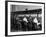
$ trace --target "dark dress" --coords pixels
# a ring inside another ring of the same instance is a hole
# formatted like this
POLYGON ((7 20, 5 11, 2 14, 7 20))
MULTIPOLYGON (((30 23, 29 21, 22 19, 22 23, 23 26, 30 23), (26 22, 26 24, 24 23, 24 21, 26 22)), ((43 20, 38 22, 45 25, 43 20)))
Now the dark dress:
POLYGON ((24 23, 26 22, 24 21, 21 22, 22 26, 22 30, 25 31, 26 31, 26 25, 24 23))
POLYGON ((37 24, 33 22, 28 22, 28 31, 31 31, 36 30, 37 24))

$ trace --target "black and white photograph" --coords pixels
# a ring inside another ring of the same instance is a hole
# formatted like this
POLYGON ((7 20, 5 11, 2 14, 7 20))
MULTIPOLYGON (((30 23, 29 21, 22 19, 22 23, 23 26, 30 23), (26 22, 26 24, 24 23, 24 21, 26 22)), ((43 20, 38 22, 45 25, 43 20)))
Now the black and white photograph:
POLYGON ((37 34, 44 33, 44 4, 31 3, 24 3, 20 2, 22 3, 18 2, 8 2, 8 26, 7 24, 8 28, 8 35, 15 35, 28 34, 37 34))
MULTIPOLYGON (((10 19, 11 27, 11 32, 20 31, 33 31, 42 30, 42 18, 41 13, 42 15, 42 9, 41 8, 39 9, 32 9, 31 11, 30 6, 22 5, 11 5, 11 16, 10 17, 11 21, 10 19)), ((33 6, 32 5, 32 7, 33 7, 33 6)))

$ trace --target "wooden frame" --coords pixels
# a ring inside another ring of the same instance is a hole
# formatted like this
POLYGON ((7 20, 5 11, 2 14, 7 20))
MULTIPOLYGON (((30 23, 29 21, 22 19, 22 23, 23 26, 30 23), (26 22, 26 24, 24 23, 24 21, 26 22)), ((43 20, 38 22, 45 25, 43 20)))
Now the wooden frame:
POLYGON ((30 35, 36 35, 45 34, 45 3, 39 2, 30 2, 18 1, 5 1, 5 36, 19 36, 30 35), (8 2, 14 2, 25 3, 30 3, 39 4, 43 4, 44 6, 44 33, 40 33, 32 34, 26 34, 14 35, 8 35, 8 2))

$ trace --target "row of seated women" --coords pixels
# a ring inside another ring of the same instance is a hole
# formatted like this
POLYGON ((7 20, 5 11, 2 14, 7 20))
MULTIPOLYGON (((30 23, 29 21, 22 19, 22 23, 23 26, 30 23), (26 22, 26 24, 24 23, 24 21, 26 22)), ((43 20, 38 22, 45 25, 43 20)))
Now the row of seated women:
POLYGON ((41 30, 42 28, 41 24, 37 25, 38 24, 34 22, 33 19, 27 19, 25 16, 22 21, 21 19, 18 20, 14 19, 14 23, 12 27, 14 30, 19 31, 32 31, 41 30))

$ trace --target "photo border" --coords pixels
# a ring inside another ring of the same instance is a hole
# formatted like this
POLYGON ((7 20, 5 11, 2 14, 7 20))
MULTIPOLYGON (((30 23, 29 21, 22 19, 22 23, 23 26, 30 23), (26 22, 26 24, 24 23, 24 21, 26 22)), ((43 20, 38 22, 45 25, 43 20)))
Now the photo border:
POLYGON ((45 34, 45 3, 39 2, 31 2, 19 1, 5 1, 5 36, 19 36, 30 35, 38 35, 45 34), (27 34, 15 35, 8 35, 8 2, 16 2, 25 3, 29 3, 40 4, 44 4, 44 33, 40 33, 32 34, 27 34))

